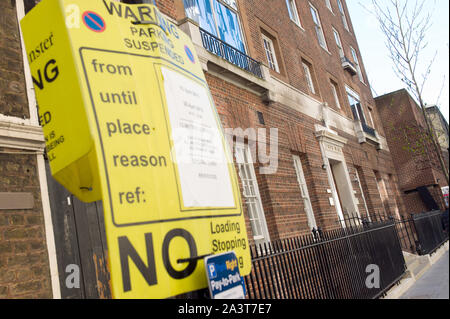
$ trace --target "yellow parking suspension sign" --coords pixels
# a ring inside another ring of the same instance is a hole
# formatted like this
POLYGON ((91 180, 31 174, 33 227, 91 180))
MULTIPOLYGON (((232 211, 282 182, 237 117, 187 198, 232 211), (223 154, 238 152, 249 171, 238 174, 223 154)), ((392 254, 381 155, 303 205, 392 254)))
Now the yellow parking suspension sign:
POLYGON ((203 72, 190 39, 152 5, 129 5, 107 0, 42 0, 21 22, 28 58, 33 78, 52 176, 80 199, 87 202, 103 200, 113 296, 117 298, 163 298, 207 287, 202 256, 235 250, 242 275, 250 274, 251 262, 236 173, 203 72))

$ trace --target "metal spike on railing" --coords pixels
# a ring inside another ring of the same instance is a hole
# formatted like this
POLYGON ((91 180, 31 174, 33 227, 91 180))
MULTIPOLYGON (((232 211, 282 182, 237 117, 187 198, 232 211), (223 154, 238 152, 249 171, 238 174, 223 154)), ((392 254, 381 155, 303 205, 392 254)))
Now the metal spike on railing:
POLYGON ((317 230, 319 235, 319 236, 320 241, 323 237, 323 232, 320 226, 319 226, 317 230))
POLYGON ((316 237, 316 233, 317 231, 314 226, 311 231, 314 237, 315 239, 316 237))

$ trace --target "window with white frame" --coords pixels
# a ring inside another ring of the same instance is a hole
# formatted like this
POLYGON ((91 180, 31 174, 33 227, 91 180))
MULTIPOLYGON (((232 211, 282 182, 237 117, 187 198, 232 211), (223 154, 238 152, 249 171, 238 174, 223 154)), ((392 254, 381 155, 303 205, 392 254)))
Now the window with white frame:
POLYGON ((310 8, 312 16, 313 21, 315 26, 315 30, 320 46, 324 48, 326 50, 328 50, 327 47, 323 31, 321 24, 320 19, 318 12, 316 8, 310 4, 310 8))
POLYGON ((343 5, 341 1, 342 0, 337 0, 337 2, 339 10, 344 27, 348 32, 349 30, 349 29, 345 13, 343 5))
POLYGON ((237 10, 237 0, 222 0, 224 3, 236 10, 237 10))
POLYGON ((355 176, 360 190, 364 205, 366 212, 366 216, 370 222, 371 220, 371 219, 368 207, 367 205, 366 196, 364 192, 361 184, 361 180, 359 176, 358 170, 362 169, 360 168, 356 168, 355 166, 355 176))
POLYGON ((263 43, 269 67, 277 72, 279 72, 279 68, 276 55, 275 53, 273 41, 268 37, 266 35, 262 34, 263 43))
POLYGON ((202 29, 220 39, 229 45, 245 53, 246 52, 245 48, 243 35, 241 29, 237 9, 236 0, 183 0, 186 14, 187 17, 197 22, 202 29))
POLYGON ((330 79, 330 84, 333 95, 335 102, 335 106, 340 109, 341 107, 339 98, 338 89, 338 84, 334 81, 330 79))
POLYGON ((249 219, 254 239, 257 243, 266 242, 270 240, 260 195, 250 151, 248 146, 240 144, 236 144, 235 148, 236 162, 238 166, 239 175, 242 183, 244 201, 246 205, 249 219))
POLYGON ((333 11, 330 0, 325 0, 325 3, 328 9, 332 12, 333 12, 333 11))
POLYGON ((363 110, 360 100, 359 95, 355 92, 349 88, 348 87, 346 88, 348 100, 355 120, 358 120, 365 124, 366 122, 365 116, 363 110))
POLYGON ((387 192, 386 186, 384 180, 380 175, 378 172, 374 171, 375 175, 375 180, 377 185, 377 189, 381 199, 385 216, 387 216, 389 215, 386 209, 386 205, 388 208, 389 211, 389 207, 387 203, 389 198, 387 192))
POLYGON ((352 47, 350 47, 351 52, 355 66, 357 70, 358 78, 359 76, 360 81, 364 83, 364 79, 362 73, 358 58, 357 54, 354 48, 352 47))
POLYGON ((289 15, 291 20, 299 26, 301 27, 301 25, 297 9, 296 5, 295 0, 286 0, 286 4, 288 9, 289 15))
POLYGON ((368 115, 371 127, 374 128, 374 122, 373 117, 372 110, 369 106, 368 108, 368 115))
POLYGON ((338 50, 340 56, 342 59, 345 55, 344 51, 338 31, 333 28, 333 32, 335 40, 338 50))
POLYGON ((307 217, 308 225, 310 229, 317 228, 317 226, 312 207, 310 198, 306 181, 300 157, 297 155, 293 155, 293 160, 297 178, 299 185, 301 196, 303 200, 305 212, 307 217))
POLYGON ((305 77, 309 90, 312 94, 316 94, 316 90, 315 89, 311 71, 311 66, 306 61, 302 61, 303 70, 304 70, 305 77))

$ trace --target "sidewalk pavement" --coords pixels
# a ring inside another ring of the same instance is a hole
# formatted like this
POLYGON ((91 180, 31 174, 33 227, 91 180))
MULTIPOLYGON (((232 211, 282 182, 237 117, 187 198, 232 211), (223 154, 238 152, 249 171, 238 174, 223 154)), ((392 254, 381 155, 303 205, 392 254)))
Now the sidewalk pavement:
POLYGON ((446 251, 439 260, 426 271, 423 276, 418 279, 399 299, 449 299, 449 251, 446 251))

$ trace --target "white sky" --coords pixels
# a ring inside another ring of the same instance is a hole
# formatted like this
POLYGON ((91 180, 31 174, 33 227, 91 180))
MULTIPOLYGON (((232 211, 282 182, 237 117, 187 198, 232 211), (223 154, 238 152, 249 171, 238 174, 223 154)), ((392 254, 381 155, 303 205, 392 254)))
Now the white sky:
MULTIPOLYGON (((375 18, 362 7, 361 2, 368 7, 372 1, 366 0, 347 0, 347 5, 349 9, 352 21, 356 34, 364 65, 375 96, 381 95, 406 87, 395 74, 393 70, 392 63, 389 57, 389 53, 385 45, 385 38, 375 18)), ((449 117, 449 0, 427 0, 428 9, 432 10, 433 18, 433 24, 427 35, 428 43, 428 47, 424 52, 421 59, 424 70, 426 68, 437 51, 437 55, 423 94, 426 104, 435 105, 442 89, 438 104, 442 112, 448 123, 449 117)))

